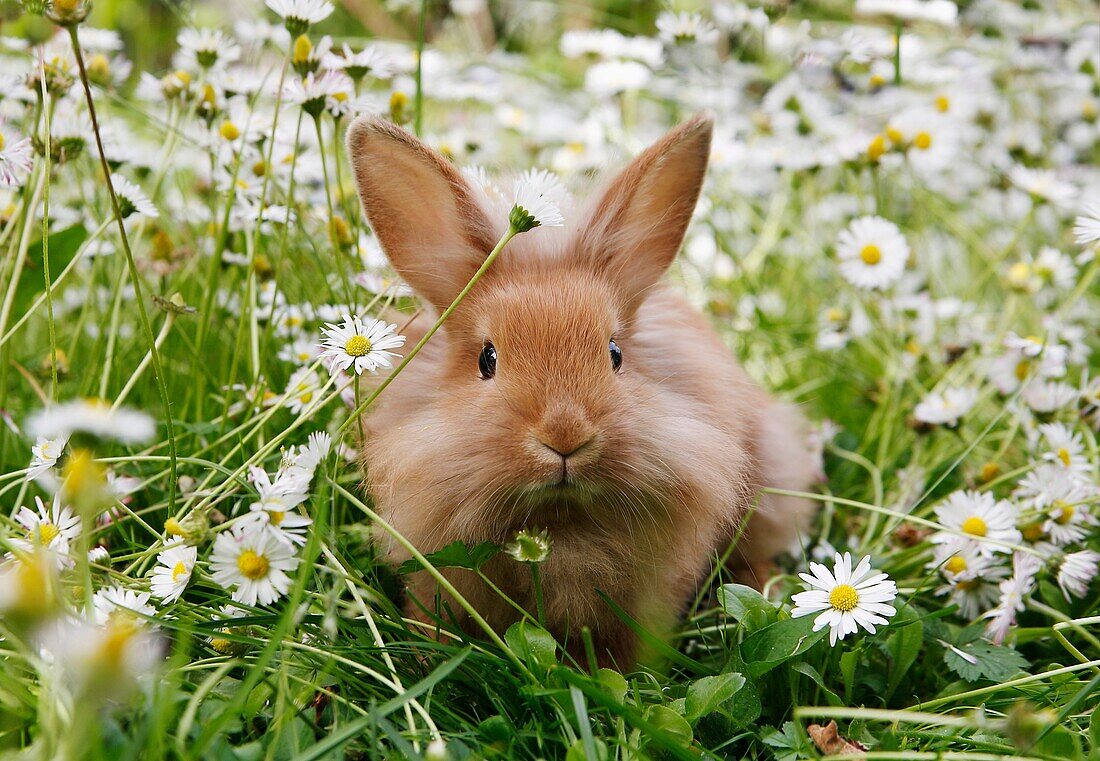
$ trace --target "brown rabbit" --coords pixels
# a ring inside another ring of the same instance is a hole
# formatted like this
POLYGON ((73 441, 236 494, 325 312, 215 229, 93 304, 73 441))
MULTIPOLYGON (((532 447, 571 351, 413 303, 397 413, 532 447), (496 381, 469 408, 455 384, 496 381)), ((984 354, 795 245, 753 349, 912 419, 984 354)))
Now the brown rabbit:
MULTIPOLYGON (((809 501, 757 494, 761 485, 803 490, 811 484, 814 467, 797 410, 774 401, 748 379, 706 320, 660 281, 681 245, 704 179, 713 124, 705 113, 678 127, 642 153, 583 208, 567 215, 567 228, 539 228, 515 238, 448 321, 365 415, 362 447, 370 492, 380 513, 422 552, 433 552, 454 541, 507 543, 519 529, 548 529, 554 548, 541 570, 547 627, 576 654, 582 653, 581 627, 590 628, 601 663, 627 668, 639 657, 636 639, 596 592, 600 589, 651 631, 667 631, 750 510, 755 508, 731 562, 743 568, 762 567, 804 529, 813 511, 809 501)), ((492 249, 507 225, 508 208, 428 146, 386 120, 359 118, 349 129, 347 143, 365 213, 393 267, 437 314, 451 303, 492 249)), ((520 614, 471 572, 453 569, 446 575, 492 626, 502 631, 520 614)), ((487 564, 484 571, 509 597, 533 613, 535 604, 529 569, 502 553, 487 564)), ((410 576, 408 614, 424 619, 420 605, 436 611, 439 591, 430 576, 422 572, 410 576)), ((435 318, 423 317, 407 327, 408 347, 420 339, 435 318)), ((443 597, 444 609, 469 628, 461 608, 443 597)), ((396 564, 406 557, 390 543, 387 556, 396 564)))

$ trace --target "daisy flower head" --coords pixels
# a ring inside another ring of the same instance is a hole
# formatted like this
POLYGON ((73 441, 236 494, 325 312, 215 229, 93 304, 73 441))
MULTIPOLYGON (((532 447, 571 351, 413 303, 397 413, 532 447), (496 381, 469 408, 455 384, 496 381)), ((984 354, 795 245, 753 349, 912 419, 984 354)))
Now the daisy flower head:
POLYGON ((560 206, 566 198, 567 194, 559 179, 552 172, 531 170, 525 173, 515 181, 513 188, 513 205, 509 217, 510 226, 518 233, 526 232, 537 227, 560 227, 564 225, 564 218, 561 212, 560 206))
POLYGON ((396 70, 392 56, 381 48, 368 46, 356 54, 346 43, 342 47, 342 54, 328 54, 321 64, 327 69, 336 69, 343 70, 353 81, 358 82, 368 75, 376 79, 388 79, 392 77, 396 70))
POLYGON ((296 415, 309 406, 322 390, 322 382, 317 373, 311 367, 300 367, 291 375, 284 393, 284 404, 291 413, 296 415))
POLYGON ((1082 483, 1073 481, 1064 474, 1061 480, 1061 494, 1051 502, 1047 514, 1047 518, 1042 525, 1042 530, 1052 543, 1060 547, 1084 540, 1092 533, 1098 521, 1090 510, 1090 500, 1095 498, 1100 492, 1082 483))
POLYGON ((310 26, 327 18, 334 10, 333 3, 328 0, 266 0, 265 5, 282 18, 287 31, 293 38, 307 31, 310 26))
POLYGON ((930 425, 956 426, 962 417, 971 410, 978 396, 978 390, 970 388, 952 388, 939 393, 929 393, 914 409, 914 417, 917 421, 930 425))
POLYGON ((273 482, 266 472, 260 468, 252 467, 250 477, 258 490, 259 500, 250 504, 250 513, 254 521, 267 526, 278 539, 287 543, 301 545, 305 543, 305 529, 313 523, 310 518, 301 514, 293 509, 308 499, 308 480, 293 472, 280 473, 273 482))
POLYGON ((208 70, 232 63, 240 58, 241 49, 231 37, 220 29, 212 28, 187 28, 178 33, 177 39, 183 59, 181 68, 187 68, 187 64, 194 62, 201 69, 208 70))
POLYGON ((1030 195, 1035 199, 1048 202, 1056 206, 1065 206, 1071 204, 1077 195, 1077 189, 1071 184, 1059 179, 1053 171, 1032 168, 1021 165, 1015 165, 1008 171, 1008 179, 1017 187, 1030 195))
POLYGON ((939 531, 931 537, 935 544, 952 543, 962 539, 976 543, 984 554, 1012 552, 1005 544, 1018 544, 1022 537, 1016 526, 1016 508, 1007 500, 996 500, 989 492, 963 491, 952 492, 934 511, 939 522, 951 531, 939 531))
POLYGON ((869 216, 856 219, 839 235, 837 247, 837 254, 840 261, 840 270, 845 279, 857 287, 865 289, 884 289, 900 279, 905 269, 910 250, 905 237, 894 223, 877 216, 869 216))
POLYGON ((155 609, 149 602, 151 595, 148 591, 140 593, 117 586, 113 586, 97 591, 93 596, 93 603, 95 622, 101 626, 105 626, 112 620, 120 618, 131 623, 136 623, 142 617, 152 617, 155 613, 155 609))
POLYGON ((1100 554, 1092 550, 1084 550, 1065 555, 1058 570, 1057 581, 1067 601, 1072 597, 1081 598, 1086 596, 1092 581, 1096 578, 1100 564, 1100 554))
POLYGON ((675 45, 691 43, 708 44, 715 42, 718 37, 718 29, 714 24, 704 18, 698 13, 665 11, 657 18, 656 23, 659 38, 668 45, 675 45))
POLYGON ((338 70, 326 70, 318 74, 310 73, 299 79, 293 79, 285 86, 284 96, 289 102, 299 105, 310 116, 318 118, 326 108, 343 98, 347 99, 354 90, 354 85, 348 76, 338 70))
POLYGON ((948 601, 958 606, 960 615, 967 620, 973 620, 996 603, 999 596, 998 583, 1010 574, 1002 555, 985 555, 974 542, 959 540, 935 546, 933 560, 926 566, 931 570, 938 570, 947 583, 935 589, 936 596, 948 595, 948 601))
POLYGON ((890 604, 897 596, 896 584, 884 573, 873 571, 869 555, 864 557, 853 570, 851 554, 846 551, 842 556, 839 552, 834 555, 834 568, 832 572, 823 564, 811 562, 809 566, 810 572, 798 574, 809 587, 806 591, 794 595, 791 600, 796 604, 790 613, 794 617, 817 614, 813 627, 814 632, 829 626, 831 645, 857 631, 861 626, 870 633, 876 632, 875 626, 888 623, 888 618, 896 613, 896 609, 890 604))
POLYGON ((363 320, 359 317, 345 314, 342 324, 325 323, 327 327, 322 328, 322 357, 333 374, 350 370, 358 376, 365 371, 374 373, 380 368, 388 368, 392 366, 391 360, 400 356, 389 350, 404 346, 405 337, 396 334, 396 324, 389 324, 373 318, 363 320))
POLYGON ((153 570, 151 582, 151 594, 167 604, 179 599, 189 582, 197 559, 197 548, 177 541, 166 547, 157 557, 158 564, 153 570))
POLYGON ((246 605, 267 605, 277 600, 288 592, 291 581, 288 573, 296 569, 300 561, 289 544, 281 541, 262 526, 254 524, 246 524, 232 530, 219 533, 216 539, 211 557, 211 570, 214 581, 224 588, 231 591, 233 600, 246 605))
POLYGON ((1077 401, 1080 394, 1074 386, 1060 381, 1036 381, 1029 384, 1022 393, 1023 400, 1032 411, 1040 415, 1050 415, 1077 401))
POLYGON ((866 17, 885 17, 901 22, 925 22, 948 26, 954 26, 957 22, 958 6, 950 0, 857 0, 855 6, 855 15, 866 17))
POLYGON ((1083 246, 1100 242, 1100 201, 1094 201, 1085 205, 1082 210, 1082 214, 1076 217, 1073 231, 1076 243, 1083 246))
POLYGON ((130 692, 139 681, 149 677, 163 657, 163 640, 145 627, 137 626, 133 617, 115 615, 104 625, 95 624, 82 618, 64 617, 42 633, 40 643, 44 654, 56 673, 56 683, 73 693, 95 700, 118 700, 130 692))
POLYGON ((27 481, 36 480, 56 465, 68 441, 68 436, 64 434, 56 437, 38 436, 35 444, 32 448, 32 459, 28 467, 26 477, 27 481))
POLYGON ((327 432, 317 431, 310 434, 305 445, 289 448, 284 456, 281 468, 285 474, 297 477, 307 481, 311 480, 317 467, 329 453, 332 443, 332 438, 327 432))
POLYGON ((5 127, 0 120, 0 187, 15 187, 20 185, 30 170, 33 162, 33 149, 29 138, 20 138, 5 127))
POLYGON ((1042 455, 1042 459, 1062 468, 1071 473, 1087 473, 1090 469, 1090 464, 1085 452, 1083 440, 1081 434, 1073 430, 1063 423, 1048 423, 1039 425, 1039 431, 1048 446, 1042 455))
POLYGON ((13 539, 12 544, 24 551, 31 551, 37 548, 44 548, 53 552, 58 566, 71 567, 73 562, 69 557, 69 544, 80 535, 82 527, 81 520, 69 506, 62 506, 59 495, 55 497, 48 508, 40 498, 35 496, 37 512, 24 506, 14 516, 16 521, 23 527, 25 534, 22 539, 13 539))
POLYGON ((125 444, 138 444, 151 440, 155 433, 155 424, 151 417, 142 412, 126 408, 113 409, 105 400, 88 399, 71 401, 47 407, 33 414, 28 421, 27 427, 31 435, 51 438, 68 437, 77 432, 84 433, 103 439, 113 439, 125 444))
POLYGON ((1016 614, 1024 609, 1027 597, 1035 587, 1035 578, 1042 566, 1042 561, 1034 555, 1016 552, 1013 557, 1013 575, 999 583, 999 602, 982 617, 989 619, 986 625, 986 635, 996 644, 1001 644, 1016 621, 1016 614))
POLYGON ((111 182, 117 196, 122 218, 128 218, 135 213, 150 218, 155 218, 159 216, 159 212, 139 186, 120 174, 112 173, 111 182))

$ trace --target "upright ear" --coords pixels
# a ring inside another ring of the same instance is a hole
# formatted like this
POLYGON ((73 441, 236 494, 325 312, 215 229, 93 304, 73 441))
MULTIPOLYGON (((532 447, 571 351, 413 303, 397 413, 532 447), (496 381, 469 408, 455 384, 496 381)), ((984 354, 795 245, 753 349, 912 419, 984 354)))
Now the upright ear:
POLYGON ((577 233, 575 256, 604 276, 617 288, 631 311, 639 305, 647 292, 661 278, 680 248, 698 198, 706 170, 713 128, 713 116, 705 111, 673 130, 634 159, 595 199, 587 220, 577 233))
POLYGON ((474 274, 496 243, 492 226, 477 203, 471 187, 459 171, 441 155, 401 128, 383 119, 360 117, 350 125, 347 135, 347 147, 363 209, 383 250, 396 270, 415 291, 439 310, 446 308, 474 274))

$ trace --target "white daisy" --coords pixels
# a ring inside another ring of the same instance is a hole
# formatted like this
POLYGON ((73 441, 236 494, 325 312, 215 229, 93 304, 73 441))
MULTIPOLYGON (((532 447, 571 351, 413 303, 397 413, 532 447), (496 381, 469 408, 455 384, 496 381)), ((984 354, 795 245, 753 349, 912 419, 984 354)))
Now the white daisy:
POLYGON ((327 69, 337 69, 342 70, 354 81, 358 82, 368 75, 376 79, 390 79, 396 71, 394 59, 390 54, 377 47, 367 47, 355 54, 346 43, 342 47, 342 54, 328 54, 321 64, 327 69))
POLYGON ((1090 508, 1089 500, 1096 497, 1097 491, 1079 483, 1074 482, 1068 477, 1062 476, 1062 494, 1051 502, 1042 529, 1054 545, 1061 547, 1084 540, 1092 533, 1097 521, 1090 508))
POLYGON ((290 447, 284 455, 281 469, 285 475, 302 478, 307 482, 311 480, 317 467, 327 456, 331 448, 332 438, 327 432, 319 431, 310 434, 305 445, 290 447))
POLYGON ((1013 557, 1013 576, 1001 582, 999 586, 1000 598, 998 604, 982 617, 990 619, 986 626, 986 634, 995 644, 1002 644, 1009 630, 1015 623, 1017 613, 1024 609, 1026 599, 1035 586, 1035 578, 1042 566, 1042 562, 1037 556, 1016 552, 1013 557))
POLYGON ((1051 381, 1036 381, 1028 385, 1022 393, 1023 401, 1035 412, 1041 414, 1047 414, 1055 412, 1073 403, 1078 399, 1079 393, 1076 388, 1063 382, 1051 381))
POLYGON ((136 213, 149 218, 155 218, 159 216, 159 212, 140 187, 122 175, 112 173, 111 178, 112 185, 118 198, 121 216, 127 218, 136 213))
POLYGON ((311 73, 300 79, 293 79, 284 86, 284 97, 290 102, 301 106, 306 113, 316 118, 327 108, 335 108, 340 95, 347 99, 354 90, 354 85, 349 77, 339 70, 326 70, 318 75, 311 73))
POLYGON ((292 544, 304 545, 306 527, 312 524, 312 520, 293 509, 308 498, 308 481, 296 472, 280 473, 273 482, 262 468, 251 467, 250 475, 260 498, 249 507, 253 520, 270 528, 279 540, 292 544))
POLYGON ((287 574, 298 566, 300 559, 294 556, 292 547, 281 541, 269 531, 258 525, 246 525, 218 534, 211 557, 211 572, 213 580, 224 588, 232 591, 232 600, 246 605, 269 604, 286 594, 292 581, 287 574))
POLYGON ((972 620, 988 609, 997 601, 999 594, 998 583, 1010 574, 1008 568, 999 555, 984 555, 975 543, 963 540, 935 546, 933 561, 928 564, 929 569, 938 570, 947 583, 935 589, 935 595, 948 595, 948 600, 959 607, 959 613, 965 620, 972 620))
POLYGON ((153 569, 151 583, 151 594, 167 604, 179 599, 189 582, 197 559, 197 548, 177 542, 166 547, 157 557, 158 565, 153 569))
POLYGON ((131 617, 114 616, 105 626, 94 624, 82 618, 65 617, 46 629, 41 635, 40 643, 47 661, 56 672, 55 683, 69 692, 96 700, 120 699, 132 689, 138 681, 149 676, 162 659, 163 647, 162 640, 147 628, 135 625, 131 617))
POLYGON ((950 427, 957 425, 962 416, 969 412, 978 397, 978 390, 971 388, 952 388, 939 393, 929 393, 914 409, 914 416, 916 420, 931 425, 942 425, 950 427))
POLYGON ((799 573, 801 577, 811 588, 792 597, 795 606, 791 612, 792 617, 819 614, 814 623, 814 631, 830 626, 830 644, 835 645, 838 640, 856 632, 860 625, 870 633, 876 632, 875 626, 888 623, 887 618, 895 614, 895 608, 890 604, 897 596, 896 584, 883 573, 872 573, 869 555, 865 556, 853 570, 851 554, 835 554, 834 561, 835 565, 832 573, 822 564, 811 562, 809 566, 811 574, 799 573))
POLYGON ((1095 201, 1085 205, 1082 214, 1076 217, 1073 232, 1077 243, 1082 246, 1100 241, 1100 201, 1095 201))
POLYGON ((311 367, 301 367, 292 374, 288 382, 284 395, 285 399, 284 404, 289 411, 296 415, 311 404, 322 389, 322 383, 319 375, 311 367))
POLYGON ((997 500, 988 492, 964 491, 955 491, 934 509, 935 515, 941 524, 955 532, 940 531, 932 536, 931 541, 937 544, 957 542, 961 538, 967 539, 978 544, 984 554, 999 552, 1006 553, 1012 550, 1003 543, 1018 544, 1022 537, 1016 526, 1016 511, 1013 505, 1005 500, 997 500), (966 535, 961 537, 956 531, 966 535))
POLYGON ((55 466, 68 441, 68 436, 63 434, 56 437, 38 436, 35 444, 32 448, 32 460, 29 464, 25 480, 35 480, 55 466))
POLYGON ((220 29, 212 28, 187 28, 179 32, 177 38, 184 68, 192 62, 202 69, 222 68, 240 58, 241 49, 231 37, 220 29))
POLYGON ((905 22, 920 21, 939 24, 945 26, 954 26, 957 22, 958 6, 950 0, 856 0, 855 11, 856 16, 881 16, 905 22))
POLYGON ((109 588, 97 591, 93 596, 94 617, 97 624, 101 626, 107 625, 109 621, 121 615, 131 618, 136 614, 143 617, 151 617, 155 615, 155 609, 149 602, 151 594, 147 592, 139 593, 116 585, 109 588))
POLYGON ((1071 429, 1063 423, 1047 423, 1039 426, 1039 430, 1047 444, 1047 450, 1043 452, 1042 459, 1061 467, 1070 473, 1085 474, 1092 468, 1085 454, 1083 440, 1080 433, 1071 429))
POLYGON ((1033 196, 1047 201, 1057 206, 1069 205, 1077 197, 1077 190, 1073 185, 1058 179, 1054 172, 1047 170, 1029 168, 1021 165, 1015 165, 1008 171, 1008 178, 1013 184, 1033 196))
POLYGON ((879 216, 857 218, 839 235, 837 249, 841 274, 856 287, 868 289, 880 289, 891 285, 902 277, 910 251, 906 239, 895 224, 879 216))
POLYGON ((19 138, 15 133, 8 130, 0 119, 0 187, 14 187, 19 186, 30 170, 33 163, 33 149, 29 138, 19 138))
POLYGON ((282 18, 288 32, 295 37, 305 32, 310 26, 319 22, 330 16, 334 9, 333 3, 328 0, 266 0, 265 5, 282 18))
POLYGON ((380 368, 392 367, 391 359, 401 356, 388 350, 402 347, 406 337, 396 334, 396 324, 390 324, 371 318, 362 321, 359 317, 345 314, 342 324, 325 323, 327 327, 323 328, 322 359, 326 361, 332 374, 349 370, 358 375, 366 371, 374 373, 380 368))
POLYGON ((1072 597, 1081 598, 1085 597, 1092 582, 1097 575, 1100 564, 1100 553, 1090 550, 1082 550, 1065 556, 1059 568, 1057 580, 1067 600, 1072 597))
POLYGON ((665 11, 658 16, 656 23, 659 38, 667 44, 674 45, 689 43, 710 44, 718 39, 718 29, 710 22, 697 13, 665 11))
POLYGON ((76 400, 47 407, 33 414, 26 425, 31 435, 52 438, 71 435, 75 432, 87 433, 100 438, 117 440, 125 444, 138 444, 152 439, 155 433, 154 419, 144 413, 126 408, 111 409, 111 405, 103 400, 76 400))
POLYGON ((27 553, 41 546, 52 552, 59 567, 71 567, 73 562, 69 555, 70 542, 74 541, 80 534, 82 526, 80 517, 74 514, 70 507, 61 505, 60 496, 56 496, 48 508, 39 496, 35 496, 36 512, 24 506, 18 510, 13 518, 26 530, 23 538, 12 538, 11 543, 17 548, 27 553))
POLYGON ((536 227, 559 227, 565 225, 560 206, 567 196, 564 186, 552 172, 532 170, 526 173, 516 180, 513 187, 513 206, 509 216, 509 222, 517 232, 525 232, 536 227))

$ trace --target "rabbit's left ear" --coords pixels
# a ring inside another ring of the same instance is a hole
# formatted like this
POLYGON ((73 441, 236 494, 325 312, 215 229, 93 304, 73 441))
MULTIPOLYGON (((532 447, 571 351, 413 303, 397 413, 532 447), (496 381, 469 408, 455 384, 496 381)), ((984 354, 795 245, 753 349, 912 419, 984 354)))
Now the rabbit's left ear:
POLYGON ((713 129, 713 116, 705 111, 673 130, 638 156, 597 195, 586 221, 582 222, 574 245, 574 255, 586 266, 606 277, 619 292, 629 310, 636 308, 665 272, 680 248, 699 195, 707 166, 713 129))

